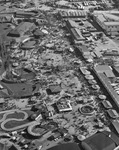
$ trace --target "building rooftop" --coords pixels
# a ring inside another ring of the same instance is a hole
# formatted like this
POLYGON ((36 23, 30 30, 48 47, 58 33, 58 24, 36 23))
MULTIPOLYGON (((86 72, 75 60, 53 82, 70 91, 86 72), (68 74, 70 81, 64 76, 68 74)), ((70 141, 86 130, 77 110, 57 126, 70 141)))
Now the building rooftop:
POLYGON ((21 22, 17 27, 9 32, 9 35, 16 35, 21 36, 19 35, 29 30, 29 28, 33 26, 33 23, 29 22, 21 22))
POLYGON ((119 22, 105 22, 105 25, 116 26, 117 25, 118 27, 119 23, 119 22))
POLYGON ((111 85, 109 80, 104 73, 98 72, 99 71, 95 70, 95 67, 94 70, 99 79, 102 83, 104 87, 105 87, 107 91, 110 95, 114 102, 116 103, 117 107, 119 107, 119 97, 115 91, 113 89, 111 85))
POLYGON ((73 37, 77 40, 84 40, 85 39, 81 34, 80 30, 76 28, 72 28, 70 29, 73 37))
POLYGON ((97 65, 95 68, 95 70, 99 73, 105 73, 107 77, 115 77, 115 76, 110 67, 111 66, 105 65, 97 65))
POLYGON ((1 85, 6 89, 8 90, 9 95, 16 97, 22 97, 31 96, 33 93, 37 93, 39 89, 40 85, 39 83, 35 84, 31 83, 11 83, 13 82, 10 83, 5 81, 1 81, 1 85))
POLYGON ((114 120, 113 119, 112 124, 117 133, 119 134, 119 120, 114 120))
POLYGON ((85 150, 112 150, 119 144, 119 140, 118 138, 114 133, 106 131, 101 132, 97 133, 90 137, 84 140, 83 139, 82 146, 84 149, 85 150))
POLYGON ((79 26, 75 21, 68 19, 67 21, 67 25, 68 23, 71 28, 73 27, 76 28, 74 27, 79 27, 79 26))
POLYGON ((70 143, 66 144, 63 144, 53 147, 47 150, 81 150, 77 144, 75 143, 70 143))
POLYGON ((101 22, 106 22, 107 21, 104 15, 102 14, 98 14, 97 17, 101 22))
POLYGON ((111 14, 112 13, 108 13, 104 11, 102 11, 98 13, 96 12, 94 12, 94 16, 95 14, 99 21, 100 20, 102 23, 103 21, 105 25, 119 25, 119 16, 111 14), (101 14, 101 12, 102 12, 102 13, 101 14))
POLYGON ((115 15, 106 13, 103 15, 108 19, 116 21, 119 21, 119 17, 115 15))

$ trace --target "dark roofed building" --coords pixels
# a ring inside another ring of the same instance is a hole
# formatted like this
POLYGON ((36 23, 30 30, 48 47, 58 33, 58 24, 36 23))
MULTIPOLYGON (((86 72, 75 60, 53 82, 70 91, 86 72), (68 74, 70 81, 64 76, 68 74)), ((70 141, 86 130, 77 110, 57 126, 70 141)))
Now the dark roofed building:
POLYGON ((15 13, 15 17, 21 18, 25 17, 26 18, 34 17, 36 14, 34 12, 30 12, 26 11, 28 12, 24 11, 18 11, 16 12, 15 13))
POLYGON ((49 95, 52 94, 56 94, 61 92, 61 86, 59 85, 50 85, 48 89, 46 90, 49 95))
POLYGON ((31 82, 29 83, 13 83, 7 82, 3 80, 2 82, 1 80, 1 84, 6 90, 7 88, 7 90, 9 94, 9 98, 10 96, 17 97, 25 97, 33 95, 38 92, 38 91, 40 87, 40 83, 35 84, 31 82))
POLYGON ((83 141, 81 144, 81 145, 83 149, 84 150, 114 150, 114 148, 116 148, 119 144, 119 139, 113 132, 103 131, 104 132, 99 132, 84 140, 83 141))
POLYGON ((29 30, 34 24, 30 22, 21 22, 15 29, 11 30, 8 34, 8 36, 17 37, 19 37, 29 30))
POLYGON ((79 144, 73 143, 69 143, 67 144, 63 144, 47 149, 50 150, 81 150, 78 145, 79 144))

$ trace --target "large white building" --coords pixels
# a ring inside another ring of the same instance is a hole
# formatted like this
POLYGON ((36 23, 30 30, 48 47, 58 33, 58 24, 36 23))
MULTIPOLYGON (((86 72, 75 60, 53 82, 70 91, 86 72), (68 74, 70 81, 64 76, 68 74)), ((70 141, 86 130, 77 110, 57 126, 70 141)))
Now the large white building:
POLYGON ((98 23, 101 28, 102 26, 102 28, 107 35, 113 35, 111 36, 115 35, 119 35, 119 15, 118 17, 119 13, 119 12, 115 13, 106 11, 102 11, 98 12, 94 12, 93 14, 94 16, 94 20, 98 23))

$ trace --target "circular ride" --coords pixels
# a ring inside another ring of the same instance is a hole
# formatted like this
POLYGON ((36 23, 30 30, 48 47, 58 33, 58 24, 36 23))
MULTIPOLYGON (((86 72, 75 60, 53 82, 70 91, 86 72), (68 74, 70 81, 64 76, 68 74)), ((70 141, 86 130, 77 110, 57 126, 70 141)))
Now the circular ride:
POLYGON ((92 88, 95 90, 99 90, 100 89, 99 85, 95 84, 96 85, 92 85, 92 88))
POLYGON ((85 75, 85 78, 88 80, 93 80, 95 78, 91 75, 85 75))
POLYGON ((104 95, 99 95, 99 99, 101 100, 105 100, 106 98, 106 96, 104 95))
POLYGON ((89 82, 88 83, 91 85, 97 84, 96 80, 92 79, 94 80, 91 79, 87 81, 89 82))
POLYGON ((79 111, 82 113, 80 114, 86 115, 90 115, 94 114, 95 111, 93 106, 91 105, 85 105, 81 107, 80 106, 79 111))

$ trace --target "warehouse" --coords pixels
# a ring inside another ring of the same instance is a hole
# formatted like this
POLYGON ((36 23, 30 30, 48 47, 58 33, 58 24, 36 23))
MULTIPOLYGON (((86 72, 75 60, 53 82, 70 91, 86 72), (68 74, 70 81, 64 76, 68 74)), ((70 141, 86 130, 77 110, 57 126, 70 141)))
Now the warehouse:
POLYGON ((119 35, 119 17, 112 14, 106 13, 107 12, 103 13, 96 13, 98 14, 94 13, 93 15, 95 15, 93 17, 94 19, 98 24, 104 31, 107 35, 112 35, 110 36, 119 35))
POLYGON ((118 108, 119 108, 119 97, 115 91, 113 89, 110 83, 108 77, 103 73, 105 72, 102 72, 98 71, 96 67, 95 66, 93 70, 96 75, 105 88, 112 99, 118 108))
POLYGON ((21 36, 30 29, 33 25, 33 23, 27 22, 21 22, 15 29, 11 30, 8 34, 8 36, 16 37, 20 37, 21 36))
POLYGON ((16 12, 15 13, 15 17, 20 18, 28 18, 36 16, 35 15, 35 13, 31 12, 18 11, 16 12))

